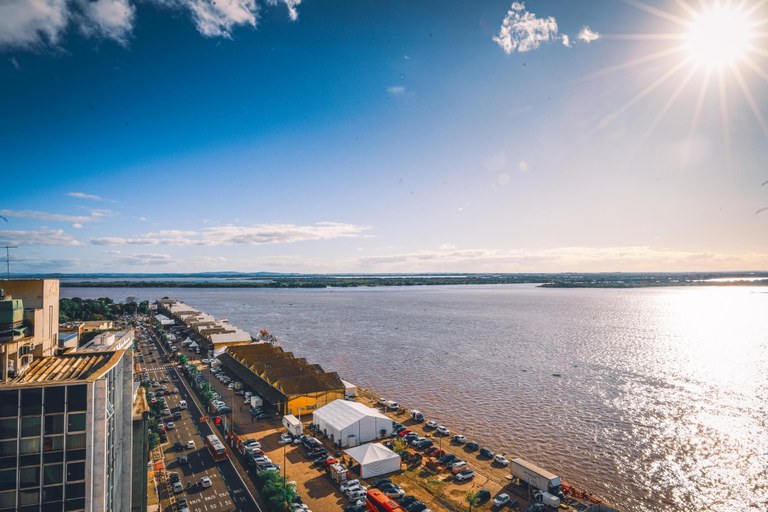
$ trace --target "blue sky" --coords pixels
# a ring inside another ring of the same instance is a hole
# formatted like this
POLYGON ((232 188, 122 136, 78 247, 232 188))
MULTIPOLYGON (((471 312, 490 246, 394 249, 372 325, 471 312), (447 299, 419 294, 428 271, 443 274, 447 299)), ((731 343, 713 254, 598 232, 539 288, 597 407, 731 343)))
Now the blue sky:
POLYGON ((391 2, 356 1, 156 0, 7 0, 0 4, 0 216, 0 245, 11 245, 11 272, 187 272, 223 270, 297 272, 498 272, 768 270, 768 189, 768 4, 757 2, 590 0, 391 2))

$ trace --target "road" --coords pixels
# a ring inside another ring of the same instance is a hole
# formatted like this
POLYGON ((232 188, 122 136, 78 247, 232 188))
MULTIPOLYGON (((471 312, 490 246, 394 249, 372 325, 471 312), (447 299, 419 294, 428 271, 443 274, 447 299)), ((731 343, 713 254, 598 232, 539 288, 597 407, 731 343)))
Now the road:
MULTIPOLYGON (((150 332, 145 339, 151 340, 141 345, 144 358, 142 369, 148 373, 150 382, 168 380, 162 385, 178 389, 178 393, 166 395, 166 402, 172 413, 181 412, 182 419, 173 420, 174 428, 167 431, 168 441, 162 445, 166 468, 169 473, 177 473, 184 488, 182 493, 174 494, 169 481, 159 485, 162 510, 178 511, 177 500, 182 496, 187 498, 189 511, 196 512, 262 511, 246 487, 239 473, 229 460, 216 462, 204 443, 205 436, 214 433, 209 423, 199 421, 203 415, 186 384, 177 372, 173 362, 162 362, 158 354, 163 354, 163 346, 150 332), (205 489, 199 485, 200 479, 207 475, 213 484, 205 489), (179 409, 179 400, 187 400, 188 410, 179 409), (179 464, 178 459, 183 454, 188 457, 188 463, 184 465, 179 464), (184 450, 177 450, 173 447, 177 441, 185 446, 184 450), (147 354, 150 342, 155 355, 147 354), (194 442, 194 448, 185 448, 190 440, 194 442)), ((161 389, 153 386, 151 390, 156 393, 161 389)), ((164 424, 173 417, 163 417, 164 424)))

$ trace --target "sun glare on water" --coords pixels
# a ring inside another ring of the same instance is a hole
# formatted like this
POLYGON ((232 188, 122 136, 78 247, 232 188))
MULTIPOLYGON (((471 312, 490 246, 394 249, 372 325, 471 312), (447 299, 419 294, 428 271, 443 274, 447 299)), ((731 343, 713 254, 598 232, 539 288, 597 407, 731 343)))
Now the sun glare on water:
POLYGON ((697 63, 709 67, 714 67, 734 64, 745 56, 750 44, 750 23, 747 14, 733 5, 726 4, 709 7, 694 15, 687 34, 685 45, 691 56, 697 63))

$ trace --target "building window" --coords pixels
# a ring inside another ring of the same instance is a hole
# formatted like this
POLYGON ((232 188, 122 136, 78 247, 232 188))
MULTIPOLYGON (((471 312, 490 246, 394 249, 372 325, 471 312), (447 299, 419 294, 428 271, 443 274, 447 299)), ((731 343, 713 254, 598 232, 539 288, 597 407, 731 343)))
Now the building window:
POLYGON ((75 483, 73 484, 66 484, 66 498, 68 499, 83 498, 85 495, 85 483, 75 483))
POLYGON ((0 491, 16 490, 17 486, 17 470, 15 469, 0 471, 0 491))
POLYGON ((43 467, 44 479, 44 485, 59 484, 63 483, 63 464, 48 464, 43 467))
POLYGON ((67 500, 65 503, 65 510, 74 512, 84 510, 85 502, 85 498, 79 498, 81 499, 67 500))
POLYGON ((77 481, 84 480, 85 472, 85 462, 77 462, 75 463, 67 463, 67 482, 77 481))
POLYGON ((17 389, 12 391, 0 391, 0 417, 18 416, 18 393, 17 389))
POLYGON ((67 406, 69 411, 83 411, 87 410, 87 385, 72 385, 67 387, 67 406))
MULTIPOLYGON (((63 498, 63 486, 59 485, 55 485, 57 486, 44 487, 43 492, 43 502, 46 503, 59 501, 60 503, 63 498)), ((61 507, 61 504, 58 505, 61 507)))
POLYGON ((18 453, 17 442, 14 438, 14 440, 4 441, 0 442, 0 457, 14 456, 18 453))
POLYGON ((64 450, 64 435, 57 435, 55 436, 48 436, 44 437, 43 442, 43 451, 44 453, 56 451, 60 451, 64 450))
POLYGON ((40 487, 40 466, 34 466, 30 467, 21 468, 19 471, 20 488, 33 487, 40 487))
POLYGON ((65 386, 53 386, 45 388, 44 399, 44 408, 46 414, 55 413, 63 413, 65 406, 65 386))
POLYGON ((16 494, 15 490, 8 492, 0 492, 0 509, 4 509, 15 510, 16 502, 16 494))
POLYGON ((41 416, 31 416, 29 417, 25 417, 21 419, 21 436, 23 437, 40 436, 41 432, 41 416))
POLYGON ((86 423, 86 413, 69 413, 68 416, 68 425, 67 432, 74 432, 85 431, 86 423))
POLYGON ((27 416, 40 415, 42 410, 42 388, 33 388, 29 389, 21 389, 21 410, 22 416, 27 416))
POLYGON ((19 451, 21 455, 39 454, 41 450, 41 440, 39 436, 35 438, 31 438, 21 439, 19 442, 19 451))
POLYGON ((18 422, 16 417, 0 420, 0 439, 14 439, 18 437, 18 422))
POLYGON ((84 449, 86 444, 86 433, 81 433, 79 434, 68 434, 66 438, 66 449, 69 453, 69 450, 84 449))
POLYGON ((19 501, 21 506, 31 506, 38 505, 40 500, 40 493, 38 489, 29 489, 25 490, 21 490, 19 493, 19 501))
POLYGON ((59 414, 55 415, 45 415, 45 426, 44 433, 45 435, 60 434, 64 433, 64 414, 59 414))

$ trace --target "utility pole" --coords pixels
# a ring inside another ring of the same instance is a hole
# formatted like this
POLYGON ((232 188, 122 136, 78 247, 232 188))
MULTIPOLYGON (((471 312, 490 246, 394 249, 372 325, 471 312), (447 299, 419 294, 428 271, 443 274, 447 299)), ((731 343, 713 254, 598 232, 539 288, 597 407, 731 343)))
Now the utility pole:
POLYGON ((9 249, 12 248, 16 248, 19 246, 2 246, 7 249, 6 250, 7 256, 7 279, 10 280, 10 260, 9 249))

